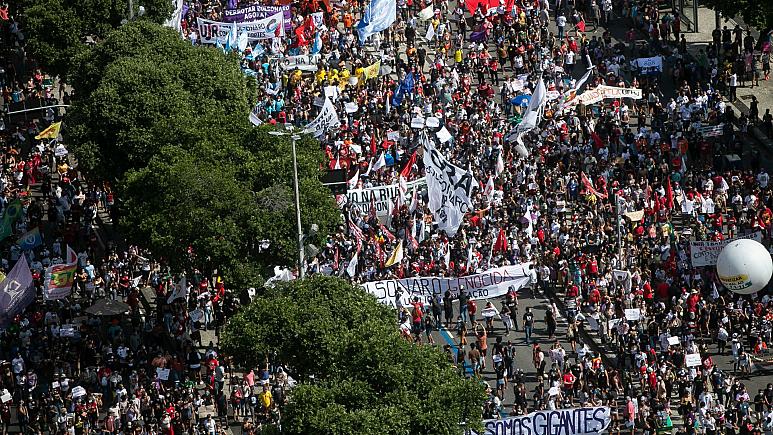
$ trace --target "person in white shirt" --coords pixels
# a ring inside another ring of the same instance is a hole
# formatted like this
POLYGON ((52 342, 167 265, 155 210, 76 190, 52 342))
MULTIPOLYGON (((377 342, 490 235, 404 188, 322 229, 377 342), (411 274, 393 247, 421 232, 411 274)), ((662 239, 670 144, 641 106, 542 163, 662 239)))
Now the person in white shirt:
POLYGON ((563 13, 562 13, 557 17, 556 22, 556 24, 558 28, 558 34, 557 36, 558 40, 563 40, 565 27, 566 25, 567 20, 563 13))
POLYGON ((757 180, 761 188, 765 189, 768 185, 769 181, 769 176, 765 169, 761 169, 763 170, 757 175, 757 180))

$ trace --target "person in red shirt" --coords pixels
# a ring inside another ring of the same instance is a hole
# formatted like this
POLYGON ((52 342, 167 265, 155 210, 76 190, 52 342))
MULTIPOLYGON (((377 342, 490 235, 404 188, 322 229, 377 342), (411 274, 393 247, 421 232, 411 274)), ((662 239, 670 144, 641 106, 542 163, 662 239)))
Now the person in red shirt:
POLYGON ((571 403, 573 397, 573 393, 574 385, 576 380, 575 376, 570 369, 563 375, 563 385, 565 392, 571 403))
POLYGON ((413 329, 415 334, 420 334, 422 329, 423 321, 423 305, 419 301, 418 297, 414 297, 412 304, 413 309, 412 311, 412 315, 413 329))

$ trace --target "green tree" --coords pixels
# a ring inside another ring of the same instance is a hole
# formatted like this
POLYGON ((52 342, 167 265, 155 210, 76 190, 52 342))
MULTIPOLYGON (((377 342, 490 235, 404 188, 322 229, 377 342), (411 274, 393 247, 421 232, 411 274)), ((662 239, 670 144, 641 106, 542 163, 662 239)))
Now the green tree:
POLYGON ((228 57, 213 49, 191 46, 172 30, 145 21, 130 23, 111 33, 105 42, 83 56, 73 81, 76 91, 73 107, 67 113, 66 139, 72 144, 84 171, 100 179, 119 181, 128 170, 144 168, 163 147, 173 146, 189 150, 201 142, 238 143, 251 126, 246 116, 234 115, 250 113, 250 97, 254 92, 254 80, 243 75, 235 57, 228 57))
POLYGON ((706 6, 720 12, 726 17, 730 18, 740 16, 747 25, 753 26, 761 30, 770 29, 773 25, 773 2, 768 1, 748 0, 705 0, 701 3, 706 6))
POLYGON ((337 278, 315 277, 302 281, 290 282, 268 290, 228 322, 221 339, 221 348, 249 368, 263 366, 269 355, 274 355, 274 360, 287 368, 300 384, 291 391, 289 404, 282 413, 282 431, 289 434, 401 434, 410 433, 433 434, 462 434, 462 421, 475 427, 480 425, 482 405, 485 397, 480 383, 462 378, 438 348, 412 345, 400 337, 395 327, 395 311, 378 303, 368 292, 337 278))
MULTIPOLYGON (((84 38, 92 35, 98 38, 104 38, 109 32, 118 27, 129 17, 129 0, 23 0, 20 5, 22 19, 30 53, 49 73, 66 77, 71 72, 72 60, 89 49, 84 38)), ((136 0, 132 2, 135 18, 161 23, 170 17, 174 7, 172 0, 136 0), (145 8, 145 14, 139 17, 139 6, 145 8)))

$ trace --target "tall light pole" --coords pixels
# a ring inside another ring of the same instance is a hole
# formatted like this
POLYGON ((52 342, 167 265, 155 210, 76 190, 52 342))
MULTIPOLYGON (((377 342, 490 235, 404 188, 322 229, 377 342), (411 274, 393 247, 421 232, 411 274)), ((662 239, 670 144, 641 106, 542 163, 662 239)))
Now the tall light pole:
POLYGON ((298 238, 299 260, 299 278, 302 279, 305 277, 304 264, 304 240, 301 219, 299 187, 297 164, 296 145, 296 140, 300 139, 300 136, 291 132, 286 132, 270 131, 269 134, 276 136, 291 136, 292 142, 292 156, 293 174, 296 215, 298 238))

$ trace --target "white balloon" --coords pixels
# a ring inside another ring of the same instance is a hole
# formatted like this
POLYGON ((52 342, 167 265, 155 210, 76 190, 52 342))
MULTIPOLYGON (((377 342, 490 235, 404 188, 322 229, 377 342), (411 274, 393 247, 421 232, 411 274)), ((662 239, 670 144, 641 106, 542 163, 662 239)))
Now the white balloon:
POLYGON ((753 294, 766 286, 769 282, 773 273, 773 261, 770 254, 762 244, 750 239, 740 239, 731 242, 724 247, 717 260, 716 270, 720 280, 724 286, 733 292, 741 294, 753 294))

